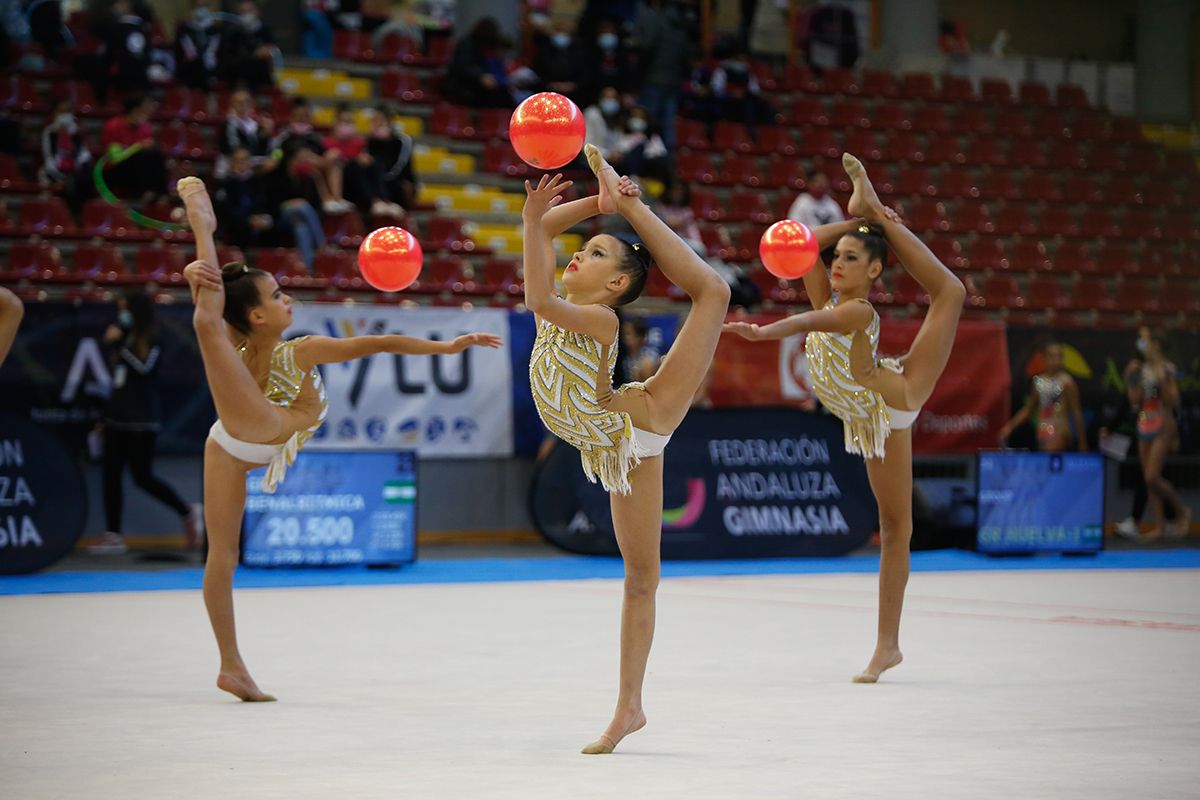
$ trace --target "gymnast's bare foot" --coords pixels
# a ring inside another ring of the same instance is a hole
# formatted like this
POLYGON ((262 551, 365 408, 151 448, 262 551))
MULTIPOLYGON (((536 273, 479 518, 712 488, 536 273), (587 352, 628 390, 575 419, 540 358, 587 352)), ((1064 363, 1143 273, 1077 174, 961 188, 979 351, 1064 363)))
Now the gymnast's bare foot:
POLYGON ((876 683, 883 672, 901 664, 903 657, 899 649, 877 649, 866 670, 853 678, 852 683, 876 683))
POLYGON ((274 702, 277 698, 261 691, 247 671, 243 668, 239 670, 235 669, 222 669, 216 681, 217 687, 238 697, 245 702, 274 702))
POLYGON ((601 737, 581 750, 581 754, 605 754, 612 753, 615 748, 624 737, 641 729, 646 725, 646 718, 644 713, 640 708, 635 710, 618 710, 608 728, 601 737))
POLYGON ((847 206, 847 211, 851 216, 863 218, 869 222, 881 222, 895 217, 888 215, 888 210, 879 199, 862 163, 850 153, 844 153, 842 159, 843 166, 853 185, 852 195, 847 206))
POLYGON ((194 233, 201 235, 215 233, 217 226, 217 221, 210 197, 203 181, 194 177, 186 177, 179 180, 177 188, 180 197, 184 204, 188 220, 194 233))

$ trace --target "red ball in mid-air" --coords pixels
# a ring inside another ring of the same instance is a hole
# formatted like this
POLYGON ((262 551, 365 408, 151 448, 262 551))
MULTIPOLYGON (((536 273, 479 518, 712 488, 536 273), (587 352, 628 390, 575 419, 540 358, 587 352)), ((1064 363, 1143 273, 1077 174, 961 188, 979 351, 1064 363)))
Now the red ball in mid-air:
POLYGON ((819 248, 815 237, 810 229, 801 223, 791 220, 782 220, 771 225, 764 233, 760 240, 759 255, 764 265, 769 272, 779 278, 790 280, 802 277, 813 267, 819 257, 819 248))
POLYGON ((565 96, 552 92, 542 92, 529 97, 516 108, 510 120, 509 132, 512 146, 519 157, 534 168, 546 170, 559 168, 571 162, 580 152, 585 142, 586 126, 583 115, 577 105, 565 96))
POLYGON ((398 227, 384 227, 373 231, 365 237, 360 246, 358 257, 359 270, 365 280, 376 289, 391 292, 400 291, 411 285, 420 273, 424 254, 419 242, 410 232, 398 227))

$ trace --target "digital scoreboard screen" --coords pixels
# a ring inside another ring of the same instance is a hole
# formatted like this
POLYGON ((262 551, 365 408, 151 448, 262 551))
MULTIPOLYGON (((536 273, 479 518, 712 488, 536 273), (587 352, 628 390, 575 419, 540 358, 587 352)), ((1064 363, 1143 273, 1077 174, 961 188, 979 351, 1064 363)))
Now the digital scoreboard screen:
POLYGON ((1103 548, 1104 496, 1104 457, 1097 453, 1048 453, 997 451, 978 454, 978 524, 977 545, 980 552, 999 553, 1062 552, 1093 552, 1103 548))
POLYGON ((369 565, 409 564, 415 557, 416 511, 416 454, 410 451, 302 451, 273 495, 263 492, 260 483, 266 467, 248 473, 246 512, 244 517, 242 563, 255 567, 369 565))

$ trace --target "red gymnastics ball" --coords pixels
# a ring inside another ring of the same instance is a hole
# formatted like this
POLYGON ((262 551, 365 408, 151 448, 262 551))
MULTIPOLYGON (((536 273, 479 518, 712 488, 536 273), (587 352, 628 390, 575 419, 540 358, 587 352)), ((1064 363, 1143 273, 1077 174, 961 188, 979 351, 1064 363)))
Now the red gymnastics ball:
POLYGON ((399 227, 384 227, 373 231, 365 237, 359 249, 358 260, 359 270, 366 282, 377 289, 390 292, 400 291, 411 285, 420 273, 423 257, 421 245, 411 233, 399 227))
POLYGON ((815 237, 809 228, 801 223, 791 220, 782 220, 771 225, 761 237, 759 251, 760 258, 767 270, 776 277, 788 280, 800 278, 808 272, 817 261, 819 253, 818 245, 815 237))
POLYGON ((546 170, 560 168, 576 158, 585 143, 586 126, 584 118, 577 105, 565 96, 552 92, 542 92, 529 97, 516 108, 510 120, 509 131, 511 143, 518 156, 533 168, 546 170))

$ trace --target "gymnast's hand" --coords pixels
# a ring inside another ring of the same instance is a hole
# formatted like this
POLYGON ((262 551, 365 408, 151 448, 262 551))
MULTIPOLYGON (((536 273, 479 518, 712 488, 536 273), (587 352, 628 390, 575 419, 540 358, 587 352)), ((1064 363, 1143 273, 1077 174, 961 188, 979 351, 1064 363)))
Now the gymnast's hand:
POLYGON ((766 339, 759 325, 754 323, 738 322, 731 322, 723 324, 723 331, 734 333, 750 341, 762 341, 766 339))
POLYGON ((502 344, 502 340, 498 335, 479 333, 473 333, 460 336, 447 343, 447 353, 456 353, 461 352, 469 347, 474 346, 493 348, 498 348, 502 344))
POLYGON ((186 266, 183 272, 184 276, 192 290, 194 296, 198 289, 203 288, 219 292, 223 291, 224 285, 220 269, 204 261, 195 261, 186 266))

